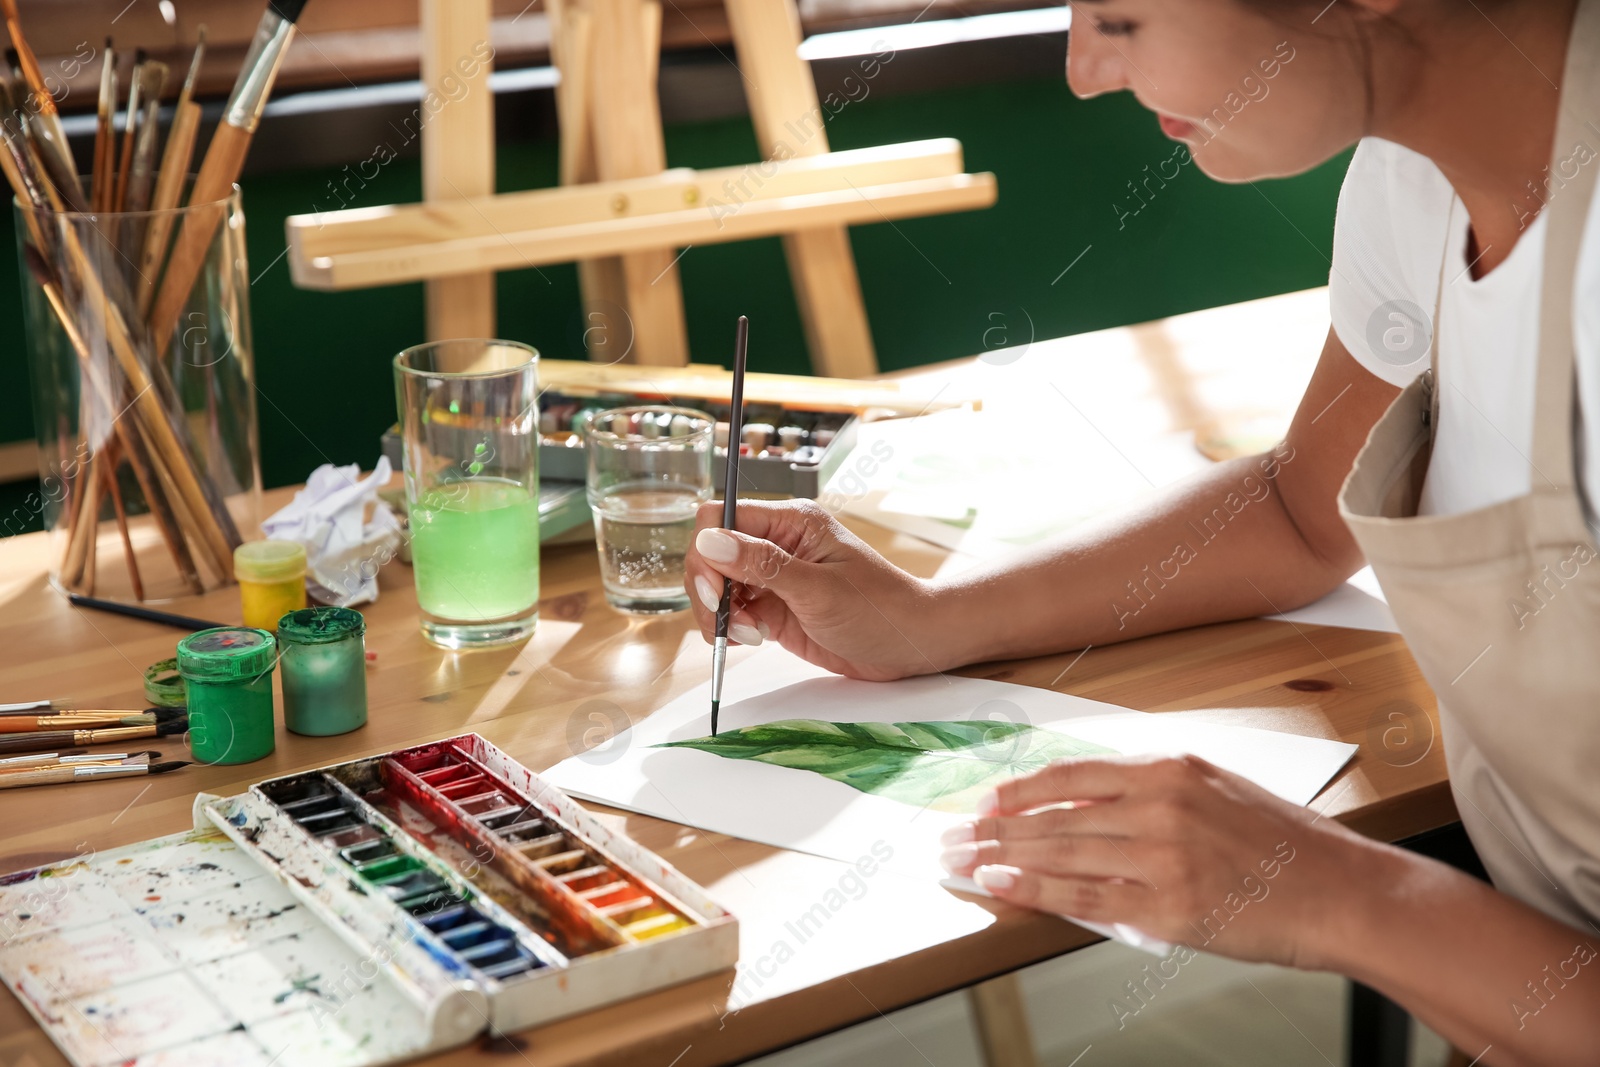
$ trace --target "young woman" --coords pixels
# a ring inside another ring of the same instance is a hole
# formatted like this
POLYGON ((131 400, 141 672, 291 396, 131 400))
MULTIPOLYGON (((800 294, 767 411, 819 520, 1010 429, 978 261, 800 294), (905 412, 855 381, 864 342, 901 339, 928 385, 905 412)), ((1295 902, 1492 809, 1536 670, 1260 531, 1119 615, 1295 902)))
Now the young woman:
POLYGON ((1332 330, 1281 453, 1221 464, 1138 512, 1083 528, 1051 547, 940 581, 920 581, 889 564, 813 504, 742 504, 737 534, 715 530, 721 505, 704 508, 686 579, 707 635, 724 575, 740 584, 732 637, 749 645, 767 639, 847 676, 884 680, 976 662, 1059 652, 1314 601, 1369 561, 1439 702, 1452 783, 1462 818, 1499 891, 1422 857, 1367 840, 1196 759, 1067 761, 1001 786, 978 820, 949 834, 946 864, 1008 900, 1088 920, 1125 923, 1181 944, 1249 877, 1274 872, 1273 890, 1205 945, 1238 958, 1341 972, 1382 990, 1483 1064, 1600 1063, 1600 583, 1592 511, 1600 496, 1600 212, 1591 211, 1600 152, 1600 0, 1076 0, 1067 78, 1079 96, 1131 90, 1210 177, 1234 182, 1303 172, 1359 141, 1340 199, 1330 286, 1332 330), (1272 490, 1135 617, 1116 615, 1125 579, 1184 541, 1183 525, 1264 472, 1272 490), (1272 83, 1240 107, 1242 75, 1272 83))

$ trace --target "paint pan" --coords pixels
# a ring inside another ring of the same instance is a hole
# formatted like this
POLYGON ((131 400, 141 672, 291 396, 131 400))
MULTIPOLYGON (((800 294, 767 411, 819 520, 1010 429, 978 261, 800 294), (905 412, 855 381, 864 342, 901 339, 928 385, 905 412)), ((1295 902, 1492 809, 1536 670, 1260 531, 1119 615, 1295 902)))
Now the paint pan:
POLYGON ((576 930, 593 933, 595 945, 629 944, 689 929, 695 924, 688 909, 618 860, 604 854, 571 827, 474 758, 467 746, 446 742, 397 752, 381 762, 380 773, 387 789, 418 807, 429 819, 478 855, 489 856, 488 864, 523 891, 541 901, 559 921, 576 930))
POLYGON ((481 978, 504 981, 566 961, 547 946, 543 938, 486 901, 474 902, 471 887, 454 871, 436 861, 334 777, 318 772, 304 775, 262 783, 260 793, 302 833, 314 839, 375 900, 385 900, 414 922, 417 935, 430 943, 430 949, 451 958, 458 968, 473 972, 481 978), (469 952, 439 936, 427 919, 451 908, 466 913, 470 921, 493 931, 501 950, 491 956, 469 952), (356 844, 343 844, 359 836, 356 844))

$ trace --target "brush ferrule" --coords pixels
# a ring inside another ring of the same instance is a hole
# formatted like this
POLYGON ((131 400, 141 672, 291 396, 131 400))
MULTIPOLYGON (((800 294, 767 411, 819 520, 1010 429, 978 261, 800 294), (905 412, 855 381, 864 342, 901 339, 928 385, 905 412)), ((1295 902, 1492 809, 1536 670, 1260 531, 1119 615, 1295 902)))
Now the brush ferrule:
POLYGON ((723 677, 727 653, 728 639, 724 636, 715 637, 713 653, 713 670, 711 698, 714 702, 720 703, 722 694, 723 677))
POLYGON ((105 765, 79 766, 73 768, 73 780, 83 779, 126 776, 147 773, 147 765, 105 765))
POLYGON ((270 5, 262 16, 225 109, 223 119, 225 123, 253 134, 258 124, 277 71, 295 31, 295 22, 285 18, 270 5))

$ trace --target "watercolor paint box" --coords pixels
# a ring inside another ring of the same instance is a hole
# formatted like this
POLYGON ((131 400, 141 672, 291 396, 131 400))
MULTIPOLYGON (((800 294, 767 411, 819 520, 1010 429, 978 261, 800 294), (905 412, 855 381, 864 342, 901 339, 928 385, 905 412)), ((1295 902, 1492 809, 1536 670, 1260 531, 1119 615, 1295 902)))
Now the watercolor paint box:
MULTIPOLYGON (((810 409, 802 406, 746 400, 744 418, 746 445, 740 464, 741 491, 765 495, 815 499, 855 446, 860 421, 854 414, 810 409)), ((714 489, 721 493, 725 469, 727 423, 731 414, 730 405, 688 397, 568 396, 548 391, 541 397, 540 478, 581 482, 586 478, 586 452, 580 427, 589 411, 640 404, 666 404, 704 411, 719 424, 712 465, 714 489)))
POLYGON ((464 736, 260 783, 239 797, 197 797, 194 831, 0 879, 0 977, 79 1067, 192 1063, 377 1065, 461 1044, 485 1032, 524 1028, 728 968, 737 961, 737 921, 671 866, 598 820, 476 734, 464 736))

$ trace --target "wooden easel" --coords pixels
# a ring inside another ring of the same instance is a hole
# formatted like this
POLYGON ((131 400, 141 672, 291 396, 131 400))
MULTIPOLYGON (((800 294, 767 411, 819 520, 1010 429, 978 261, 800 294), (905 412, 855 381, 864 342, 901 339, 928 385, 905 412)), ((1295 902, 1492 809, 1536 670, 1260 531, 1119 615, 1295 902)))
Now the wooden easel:
POLYGON ((424 88, 440 94, 448 77, 464 83, 423 127, 424 204, 301 215, 288 219, 291 270, 298 285, 330 290, 425 279, 429 338, 495 335, 493 270, 577 261, 580 273, 592 359, 681 366, 690 362, 675 248, 781 234, 815 371, 837 378, 875 374, 876 362, 846 225, 990 206, 997 195, 993 174, 963 174, 958 142, 942 140, 840 153, 828 151, 822 112, 807 63, 799 58, 800 26, 793 0, 725 0, 751 113, 764 158, 760 164, 712 171, 667 170, 656 89, 661 15, 659 0, 546 0, 557 67, 562 189, 493 196, 493 108, 486 65, 472 79, 462 78, 457 61, 489 38, 489 0, 422 0, 424 88), (726 201, 730 183, 742 191, 737 204, 726 201))

